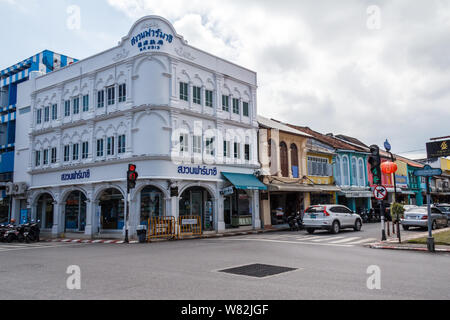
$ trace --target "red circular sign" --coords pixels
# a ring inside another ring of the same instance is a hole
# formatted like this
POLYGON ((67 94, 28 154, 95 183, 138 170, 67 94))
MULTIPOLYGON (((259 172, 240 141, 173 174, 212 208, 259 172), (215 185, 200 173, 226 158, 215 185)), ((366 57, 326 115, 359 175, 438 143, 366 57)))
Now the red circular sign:
POLYGON ((374 196, 377 200, 382 200, 386 198, 388 194, 387 188, 381 185, 379 185, 375 187, 373 192, 374 196))

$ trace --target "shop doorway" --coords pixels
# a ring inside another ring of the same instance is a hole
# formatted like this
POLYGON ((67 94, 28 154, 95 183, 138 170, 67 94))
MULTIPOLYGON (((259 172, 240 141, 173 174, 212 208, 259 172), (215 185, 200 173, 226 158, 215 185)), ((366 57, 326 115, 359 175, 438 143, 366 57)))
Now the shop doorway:
POLYGON ((245 190, 235 189, 233 194, 229 195, 224 198, 224 222, 226 228, 236 228, 242 226, 252 226, 252 215, 251 208, 250 204, 251 198, 245 190))
POLYGON ((140 225, 148 225, 148 218, 153 217, 164 216, 164 194, 160 189, 153 186, 146 186, 141 192, 140 197, 141 195, 140 202, 140 225))
POLYGON ((53 226, 53 202, 54 202, 53 198, 50 194, 46 193, 44 193, 39 197, 37 201, 36 212, 36 219, 41 229, 51 229, 53 226))
POLYGON ((214 215, 213 200, 209 192, 205 188, 201 187, 192 187, 185 190, 182 194, 179 199, 179 216, 200 216, 202 223, 202 229, 206 231, 214 230, 214 215))
POLYGON ((67 198, 65 208, 65 232, 70 231, 80 232, 84 232, 86 223, 86 203, 87 197, 81 192, 77 190, 70 193, 67 198))
POLYGON ((110 188, 102 192, 99 198, 99 205, 101 209, 100 213, 100 222, 102 230, 121 230, 124 225, 124 201, 123 194, 118 190, 114 188, 110 188))

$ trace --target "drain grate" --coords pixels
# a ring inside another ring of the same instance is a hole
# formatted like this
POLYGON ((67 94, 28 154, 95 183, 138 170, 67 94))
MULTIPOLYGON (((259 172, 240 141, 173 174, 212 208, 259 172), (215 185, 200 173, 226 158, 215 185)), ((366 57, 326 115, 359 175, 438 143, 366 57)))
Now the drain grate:
POLYGON ((283 273, 291 271, 298 270, 295 268, 291 268, 287 267, 277 266, 262 264, 251 264, 242 266, 221 270, 218 271, 232 274, 248 276, 262 278, 283 273))

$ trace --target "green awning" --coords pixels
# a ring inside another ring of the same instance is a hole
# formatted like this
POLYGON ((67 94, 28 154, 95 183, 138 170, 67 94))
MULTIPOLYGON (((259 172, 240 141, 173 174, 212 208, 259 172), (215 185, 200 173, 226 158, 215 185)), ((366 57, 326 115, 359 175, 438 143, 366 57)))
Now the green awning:
POLYGON ((226 172, 222 172, 222 173, 228 181, 229 181, 234 185, 236 189, 251 190, 267 190, 267 187, 253 175, 251 174, 230 173, 226 172))

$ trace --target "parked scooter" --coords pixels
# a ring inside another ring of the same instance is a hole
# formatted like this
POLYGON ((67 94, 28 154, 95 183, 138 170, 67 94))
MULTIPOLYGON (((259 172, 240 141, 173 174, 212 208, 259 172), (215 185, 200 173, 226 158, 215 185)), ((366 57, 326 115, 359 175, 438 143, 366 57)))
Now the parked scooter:
POLYGON ((288 217, 288 223, 291 231, 299 231, 303 229, 303 227, 302 216, 300 212, 295 213, 297 214, 288 217))
POLYGON ((24 242, 25 238, 24 233, 24 227, 22 226, 11 226, 4 234, 2 240, 4 242, 12 243, 13 241, 24 242))
POLYGON ((40 229, 38 223, 28 223, 23 225, 24 227, 24 234, 25 240, 27 243, 32 242, 39 242, 40 229))

